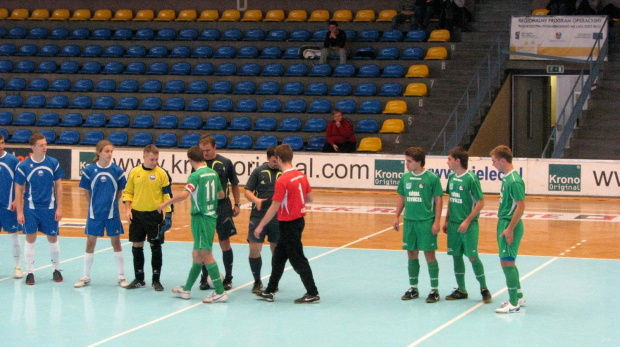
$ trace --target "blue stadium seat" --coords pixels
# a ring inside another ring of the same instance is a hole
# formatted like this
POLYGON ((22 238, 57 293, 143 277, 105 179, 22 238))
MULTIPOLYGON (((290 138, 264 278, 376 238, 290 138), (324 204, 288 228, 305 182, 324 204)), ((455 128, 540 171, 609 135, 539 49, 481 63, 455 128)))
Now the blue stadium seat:
POLYGON ((141 45, 133 45, 128 47, 124 55, 124 57, 131 58, 138 58, 145 57, 147 53, 145 46, 141 45))
POLYGON ((373 119, 364 119, 360 120, 355 128, 355 132, 358 133, 377 133, 379 130, 379 125, 377 120, 373 119))
POLYGON ((162 45, 158 45, 156 46, 151 47, 146 55, 146 57, 153 58, 164 58, 168 56, 168 48, 162 45))
POLYGON ((136 97, 122 97, 118 102, 116 106, 116 109, 123 110, 130 110, 137 109, 138 107, 138 101, 136 97))
POLYGON ((8 44, 4 44, 0 45, 0 55, 3 56, 10 56, 14 55, 17 51, 17 47, 15 45, 11 43, 6 43, 8 44))
POLYGON ((157 31, 157 33, 154 39, 157 40, 174 40, 176 37, 176 31, 173 29, 169 28, 165 28, 157 31))
POLYGON ((128 134, 124 131, 114 131, 109 134, 108 139, 114 146, 123 146, 127 145, 128 141, 128 134))
POLYGON ((60 133, 60 135, 56 141, 55 144, 62 144, 73 145, 78 144, 79 140, 79 132, 75 130, 66 130, 60 133))
POLYGON ((218 67, 215 72, 214 75, 219 76, 231 76, 236 75, 236 71, 237 67, 234 63, 223 63, 218 66, 218 67))
POLYGON ((377 100, 364 100, 360 105, 359 109, 358 109, 357 113, 364 114, 381 114, 382 110, 381 103, 377 100))
MULTIPOLYGON (((312 68, 308 75, 310 77, 325 77, 330 76, 332 72, 331 67, 327 64, 317 64, 312 67, 312 68)), ((336 68, 336 72, 337 71, 339 67, 344 66, 353 66, 349 64, 343 64, 345 65, 340 65, 336 68)))
POLYGON ((111 30, 107 28, 97 28, 99 29, 94 29, 90 37, 91 40, 109 40, 112 34, 111 30))
POLYGON ((202 134, 185 134, 181 139, 181 140, 178 145, 179 148, 189 148, 193 146, 198 146, 201 135, 202 134))
POLYGON ((228 29, 224 31, 219 39, 221 41, 238 41, 242 39, 243 35, 243 34, 240 29, 232 28, 234 29, 228 29))
POLYGON ((177 35, 176 40, 183 41, 193 41, 197 39, 198 35, 198 33, 195 29, 191 28, 180 29, 178 36, 177 35))
POLYGON ((222 130, 226 129, 227 125, 227 121, 225 117, 221 116, 212 116, 207 119, 207 120, 203 129, 208 130, 222 130))
POLYGON ((148 71, 145 73, 148 75, 163 75, 167 74, 168 70, 168 64, 165 62, 155 62, 151 64, 150 65, 148 71))
POLYGON ((313 42, 324 42, 327 35, 329 31, 329 29, 321 29, 313 32, 310 41, 313 42))
POLYGON ((283 95, 302 95, 303 93, 303 84, 300 82, 287 82, 283 87, 281 93, 283 95))
POLYGON ((9 30, 7 38, 12 39, 21 39, 25 38, 28 32, 25 28, 21 27, 16 27, 9 29, 9 30))
POLYGON ((247 63, 243 65, 242 65, 238 73, 238 76, 258 76, 260 73, 260 67, 258 64, 254 63, 247 63))
POLYGON ((0 125, 5 126, 7 125, 11 125, 13 117, 13 114, 10 112, 0 112, 0 125))
POLYGON ((305 29, 298 29, 293 31, 292 31, 288 40, 290 42, 305 42, 309 40, 311 35, 309 31, 305 29))
POLYGON ((227 145, 228 141, 226 136, 221 134, 213 134, 212 136, 214 137, 216 144, 216 148, 221 149, 223 149, 227 147, 227 145))
POLYGON ((183 93, 185 90, 185 83, 181 80, 171 80, 167 82, 166 82, 165 86, 163 90, 163 93, 183 93))
POLYGON ((232 111, 233 107, 233 103, 231 99, 227 98, 222 98, 218 99, 215 99, 210 109, 211 112, 227 112, 232 111))
POLYGON ((47 44, 49 45, 45 45, 40 48, 38 54, 37 52, 37 56, 49 57, 56 56, 60 50, 58 46, 54 44, 47 44))
POLYGON ((298 59, 300 58, 299 51, 299 47, 295 46, 296 47, 290 47, 286 48, 286 49, 283 56, 281 57, 284 59, 298 59))
POLYGON ((295 135, 291 135, 293 136, 288 136, 283 139, 282 144, 288 144, 291 148, 291 149, 295 151, 302 150, 303 148, 304 143, 302 138, 303 137, 295 135))
POLYGON ((151 40, 154 38, 155 34, 153 29, 149 28, 143 28, 136 30, 136 32, 132 39, 135 40, 151 40))
POLYGON ((261 112, 279 113, 282 109, 282 102, 278 99, 266 99, 264 100, 263 100, 260 107, 258 111, 261 112))
POLYGON ((88 116, 86 120, 82 125, 82 127, 101 127, 105 126, 106 121, 106 117, 104 114, 100 113, 93 113, 88 116))
POLYGON ((378 65, 374 64, 367 64, 360 67, 358 72, 356 76, 358 77, 371 78, 379 77, 380 73, 380 69, 378 65))
POLYGON ((48 39, 60 40, 64 40, 65 39, 69 36, 69 32, 67 28, 53 28, 50 33, 48 37, 48 39))
POLYGON ((326 83, 322 82, 313 82, 309 84, 308 85, 306 89, 305 94, 305 95, 309 95, 320 96, 327 95, 328 89, 328 87, 326 83))
POLYGON ((163 133, 159 134, 155 143, 156 147, 173 147, 177 146, 178 141, 177 139, 177 135, 173 133, 163 133))
POLYGON ((271 29, 267 34, 265 41, 286 41, 288 34, 286 30, 282 29, 271 29))
POLYGON ((256 112, 257 110, 258 105, 256 100, 254 99, 240 99, 235 107, 233 111, 236 112, 256 112))
POLYGON ((254 83, 251 81, 242 81, 238 83, 237 83, 234 90, 233 89, 233 94, 241 94, 243 95, 252 94, 256 91, 256 87, 254 83))
POLYGON ((325 119, 321 118, 311 118, 307 120, 305 125, 303 129, 303 132, 324 132, 326 131, 327 123, 325 119))
POLYGON ((111 38, 111 39, 116 40, 127 40, 132 39, 133 35, 132 30, 127 28, 121 28, 116 30, 111 38))
POLYGON ((331 91, 330 91, 329 95, 334 96, 347 96, 352 94, 352 87, 350 83, 346 82, 338 82, 340 83, 335 83, 332 87, 331 91))
POLYGON ((272 81, 265 81, 267 82, 262 82, 259 86, 257 91, 256 94, 261 95, 275 95, 279 93, 279 91, 280 87, 278 82, 272 81))
POLYGON ((106 47, 104 51, 101 56, 104 57, 122 57, 124 54, 124 50, 122 46, 118 45, 113 45, 106 47))
POLYGON ((55 95, 50 98, 50 100, 46 106, 48 108, 68 108, 69 102, 68 97, 65 95, 55 95))
POLYGON ((22 103, 23 103, 23 99, 21 95, 6 95, 0 107, 7 108, 12 108, 21 107, 22 103))
POLYGON ((232 90, 232 83, 229 81, 219 80, 221 81, 216 81, 212 84, 211 89, 207 92, 210 94, 230 94, 232 90))
POLYGON ((168 56, 170 58, 186 58, 190 57, 191 51, 191 50, 189 46, 176 46, 171 49, 171 50, 168 56))
POLYGON ((326 140, 324 136, 315 136, 311 138, 308 141, 306 148, 307 151, 322 151, 323 147, 326 142, 326 140))
POLYGON ((32 131, 28 129, 18 129, 13 132, 13 133, 11 137, 7 142, 12 143, 28 143, 30 138, 32 135, 32 131))
POLYGON ((258 58, 265 59, 278 59, 280 58, 282 54, 282 50, 277 46, 268 46, 262 49, 260 56, 259 54, 258 58))
POLYGON ((235 55, 236 51, 234 47, 230 46, 221 46, 219 47, 218 47, 213 57, 213 58, 222 59, 231 59, 235 57, 235 55))
POLYGON ((284 67, 279 63, 272 63, 267 65, 266 65, 261 73, 261 76, 274 76, 272 77, 278 76, 282 76, 284 72, 284 67))
MULTIPOLYGON (((214 73, 214 68, 213 64, 209 62, 210 63, 200 63, 196 64, 192 72, 190 73, 193 75, 213 75, 214 73)), ((176 63, 179 64, 187 64, 185 63, 176 63)))
POLYGON ((263 135, 258 138, 254 146, 253 145, 253 149, 258 150, 265 150, 272 146, 276 146, 278 145, 278 141, 276 137, 272 135, 263 135))
POLYGON ((0 78, 0 88, 1 90, 4 86, 4 79, 2 78, 0 78))
POLYGON ((213 55, 213 48, 209 46, 196 46, 192 52, 191 57, 194 58, 211 58, 213 55))
POLYGON ((355 68, 353 65, 349 64, 339 64, 334 70, 333 78, 334 77, 353 77, 355 73, 355 68))
POLYGON ((130 124, 130 117, 126 114, 113 114, 110 119, 110 120, 107 125, 107 127, 114 128, 128 128, 130 124))
POLYGON ((159 129, 176 129, 178 126, 178 117, 175 115, 162 115, 158 120, 154 127, 154 128, 159 129))
POLYGON ((12 124, 12 125, 17 126, 31 126, 35 124, 36 118, 35 114, 31 112, 23 112, 19 114, 18 114, 16 119, 15 120, 12 124))
POLYGON ((305 100, 301 99, 290 99, 292 100, 288 100, 284 108, 283 112, 288 113, 302 113, 306 112, 306 104, 305 100))
POLYGON ((365 82, 358 85, 357 86, 354 95, 359 96, 373 96, 377 94, 377 86, 375 83, 371 82, 365 82))
POLYGON ((187 111, 194 111, 203 112, 208 110, 209 104, 208 100, 205 98, 192 98, 185 109, 187 111))
POLYGON ((56 133, 54 130, 48 129, 44 129, 39 131, 46 139, 46 142, 49 144, 54 144, 56 141, 56 133))
POLYGON ((33 61, 29 60, 23 60, 18 62, 12 72, 15 73, 30 73, 34 71, 35 69, 35 64, 33 61))
POLYGON ((74 109, 87 109, 91 108, 92 102, 90 96, 79 95, 74 98, 69 106, 69 108, 74 109))
POLYGON ((383 73, 382 73, 381 77, 388 78, 392 77, 395 78, 400 78, 404 77, 405 73, 405 71, 402 65, 398 64, 392 64, 384 67, 383 73))
POLYGON ((235 135, 231 140, 229 146, 228 144, 228 149, 251 149, 252 147, 252 138, 248 135, 235 135))
POLYGON ((87 39, 90 35, 90 31, 88 29, 84 28, 79 28, 72 31, 70 36, 67 37, 67 39, 74 40, 83 40, 87 39))
POLYGON ((83 65, 80 71, 78 72, 81 74, 99 74, 102 68, 100 62, 96 61, 88 61, 83 64, 83 65))
POLYGON ((198 40, 207 41, 215 41, 219 40, 220 36, 220 32, 218 29, 212 28, 210 29, 206 29, 202 31, 198 39, 198 40))
POLYGON ((12 78, 7 82, 5 88, 4 86, 4 90, 9 91, 21 91, 26 89, 26 80, 22 78, 12 78))
MULTIPOLYGON (((54 61, 44 61, 39 63, 38 67, 35 71, 35 73, 52 73, 56 71, 58 67, 56 62, 54 61)), ((3 71, 2 67, 2 63, 0 60, 0 72, 6 72, 8 71, 3 71)))
POLYGON ((71 87, 71 91, 78 92, 89 92, 93 90, 94 86, 94 82, 90 79, 79 79, 74 82, 72 89, 71 87))
POLYGON ((340 99, 336 104, 336 105, 335 109, 339 109, 341 110, 343 114, 348 114, 355 113, 356 107, 356 103, 354 99, 340 99))
POLYGON ((48 127, 53 127, 58 126, 58 125, 60 121, 59 115, 56 113, 45 113, 40 116, 39 120, 35 123, 35 126, 48 127))
POLYGON ((331 111, 331 104, 329 100, 325 99, 314 99, 308 108, 307 112, 310 113, 330 113, 331 111))
POLYGON ((247 30, 244 37, 243 36, 243 41, 260 41, 264 40, 265 34, 264 30, 262 29, 251 29, 247 30))
MULTIPOLYGON (((178 62, 173 64, 169 72, 170 75, 189 75, 191 70, 191 66, 189 63, 185 62, 178 62)), ((196 68, 197 69, 200 64, 198 64, 196 68)), ((212 64, 210 63, 205 63, 208 64, 212 64)))
MULTIPOLYGON (((162 100, 158 97, 147 97, 142 100, 141 106, 137 109, 144 110, 158 110, 163 107, 162 106, 162 100)), ((138 105, 137 98, 135 102, 135 107, 131 109, 136 109, 138 105)), ((119 108, 117 105, 117 109, 119 108)), ((122 98, 121 101, 123 100, 122 98)), ((120 100, 119 103, 120 105, 120 100)))
POLYGON ((398 59, 399 53, 399 51, 397 47, 385 47, 380 49, 377 55, 376 59, 381 60, 394 60, 398 59))
POLYGON ((375 42, 379 40, 379 31, 374 29, 364 29, 366 30, 362 30, 360 34, 358 35, 357 40, 359 42, 375 42))
POLYGON ((129 79, 125 80, 122 80, 119 85, 119 86, 116 91, 119 92, 123 92, 130 93, 137 92, 139 87, 139 84, 137 80, 129 79))
POLYGON ((59 126, 66 127, 77 127, 81 126, 83 121, 82 114, 78 113, 66 113, 59 124, 59 126))
POLYGON ((384 32, 380 40, 382 42, 398 42, 402 40, 403 36, 402 31, 393 29, 395 30, 388 30, 384 32))
POLYGON ((306 76, 308 72, 308 67, 304 64, 293 64, 288 67, 288 68, 284 76, 291 77, 301 77, 306 76))
POLYGON ((354 30, 349 29, 345 29, 344 31, 347 39, 347 42, 353 42, 357 40, 357 32, 354 30))
POLYGON ((141 114, 137 116, 136 117, 130 127, 131 128, 152 128, 154 124, 154 119, 152 115, 146 114, 141 114))
POLYGON ((254 59, 258 57, 259 55, 259 51, 257 47, 255 46, 242 46, 244 47, 240 47, 236 55, 236 58, 243 59, 254 59))
POLYGON ((18 56, 34 56, 36 55, 38 51, 38 47, 36 45, 32 44, 25 44, 20 47, 20 48, 16 54, 18 56))
MULTIPOLYGON (((181 97, 174 97, 166 100, 165 104, 162 108, 162 110, 170 110, 179 111, 184 109, 185 107, 185 100, 181 97)), ((161 99, 159 102, 160 108, 161 106, 161 99)))
POLYGON ((385 83, 383 84, 379 93, 379 96, 402 96, 402 88, 400 84, 399 83, 389 82, 390 83, 385 83))
POLYGON ((94 89, 95 92, 114 92, 116 89, 116 81, 111 79, 103 79, 98 82, 97 83, 94 89))
POLYGON ((57 72, 57 73, 68 74, 74 74, 78 73, 79 69, 79 65, 77 61, 64 61, 61 65, 57 72))
POLYGON ((228 130, 233 131, 249 131, 251 128, 251 121, 249 117, 245 116, 240 116, 242 117, 237 117, 233 118, 228 129, 228 130))
POLYGON ((421 60, 424 58, 424 54, 422 48, 418 47, 409 47, 404 49, 400 58, 402 60, 421 60))
POLYGON ((28 108, 41 108, 45 107, 46 101, 46 100, 45 96, 41 95, 31 95, 27 97, 26 101, 23 105, 23 107, 28 108))
POLYGON ((115 105, 115 101, 113 97, 109 96, 101 96, 96 99, 94 104, 92 105, 92 109, 105 109, 110 110, 108 109, 113 109, 115 105))
POLYGON ((300 131, 302 126, 301 121, 299 118, 295 117, 287 117, 282 120, 278 129, 278 131, 296 132, 300 131))
POLYGON ((182 120, 180 126, 179 124, 179 129, 199 129, 202 127, 203 123, 201 116, 191 115, 189 116, 185 116, 182 120))
POLYGON ((207 91, 208 85, 206 81, 200 80, 196 80, 190 82, 186 91, 185 92, 189 94, 202 94, 207 93, 207 91))
POLYGON ((47 37, 48 33, 47 29, 42 27, 36 27, 31 29, 26 37, 28 39, 44 39, 47 37))
POLYGON ((147 132, 136 132, 133 136, 131 140, 128 144, 130 146, 143 147, 153 143, 153 138, 151 133, 147 132))
POLYGON ((376 58, 376 54, 373 47, 359 47, 355 52, 353 58, 355 60, 368 60, 376 58))
POLYGON ((146 67, 144 62, 129 62, 123 72, 123 74, 133 74, 137 75, 144 74, 146 70, 146 67))
POLYGON ((101 72, 101 74, 120 74, 123 70, 123 65, 121 62, 117 61, 112 61, 105 64, 104 68, 101 72))
POLYGON ((140 93, 160 93, 162 88, 162 83, 158 80, 145 80, 139 90, 140 93))
POLYGON ((256 121, 255 125, 253 129, 255 131, 275 131, 276 129, 276 119, 273 117, 259 117, 256 121))
POLYGON ((405 42, 422 42, 426 41, 426 32, 423 30, 412 30, 408 31, 404 39, 405 42))

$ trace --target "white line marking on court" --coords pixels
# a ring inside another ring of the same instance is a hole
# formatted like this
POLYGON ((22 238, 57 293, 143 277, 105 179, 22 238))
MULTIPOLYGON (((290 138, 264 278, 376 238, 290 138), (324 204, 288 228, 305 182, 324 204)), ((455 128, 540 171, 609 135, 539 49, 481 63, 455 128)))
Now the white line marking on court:
MULTIPOLYGON (((408 346, 409 347, 413 347, 418 345, 447 327, 479 308, 487 304, 480 302, 447 322, 434 330, 430 332, 408 346)), ((534 274, 558 259, 558 257, 554 257, 522 277, 520 279, 521 282, 534 274)), ((493 298, 495 298, 506 291, 507 291, 507 287, 505 287, 494 294, 493 293, 493 298)))

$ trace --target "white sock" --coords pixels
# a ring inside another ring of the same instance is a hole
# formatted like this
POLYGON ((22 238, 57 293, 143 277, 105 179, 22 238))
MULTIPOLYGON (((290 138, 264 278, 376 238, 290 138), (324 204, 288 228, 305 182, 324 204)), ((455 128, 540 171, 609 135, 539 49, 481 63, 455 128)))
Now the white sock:
POLYGON ((59 270, 60 262, 60 247, 58 242, 54 242, 56 243, 49 243, 49 247, 52 264, 55 270, 59 270))
POLYGON ((94 253, 85 253, 84 258, 84 263, 83 276, 89 278, 90 278, 90 274, 92 265, 94 260, 94 253))
POLYGON ((27 273, 33 273, 36 249, 35 247, 35 243, 31 243, 27 242, 25 244, 24 250, 24 254, 25 262, 27 273))
POLYGON ((17 232, 9 234, 12 241, 12 247, 14 259, 14 264, 15 268, 21 267, 20 266, 21 246, 18 233, 17 232))
POLYGON ((119 277, 124 277, 124 256, 122 251, 118 252, 114 252, 114 257, 116 264, 119 277))

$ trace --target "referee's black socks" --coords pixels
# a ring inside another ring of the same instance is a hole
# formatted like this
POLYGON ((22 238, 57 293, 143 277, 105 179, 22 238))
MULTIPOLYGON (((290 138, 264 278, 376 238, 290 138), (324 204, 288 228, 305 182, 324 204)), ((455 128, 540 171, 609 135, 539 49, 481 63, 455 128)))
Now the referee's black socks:
POLYGON ((233 252, 231 248, 230 250, 224 251, 223 252, 223 261, 226 274, 226 277, 231 277, 232 279, 233 259, 233 252))
POLYGON ((132 253, 133 257, 134 269, 136 279, 140 281, 144 281, 144 270, 143 272, 144 264, 144 258, 143 247, 132 247, 132 253))

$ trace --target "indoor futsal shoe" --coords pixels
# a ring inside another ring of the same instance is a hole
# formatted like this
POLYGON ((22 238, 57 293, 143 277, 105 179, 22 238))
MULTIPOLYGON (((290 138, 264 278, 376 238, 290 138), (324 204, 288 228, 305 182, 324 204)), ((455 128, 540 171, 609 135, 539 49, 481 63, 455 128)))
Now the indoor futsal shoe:
POLYGON ((210 297, 206 297, 202 299, 203 304, 204 303, 222 303, 227 301, 228 297, 226 292, 219 294, 215 291, 211 294, 211 296, 210 297))
POLYGON ((320 303, 320 297, 317 293, 317 295, 313 295, 306 293, 304 296, 295 300, 294 301, 295 304, 301 304, 316 303, 320 303))
POLYGON ((226 276, 223 281, 222 283, 224 288, 224 290, 230 290, 232 287, 232 276, 226 276))
POLYGON ((135 279, 124 288, 129 289, 144 288, 146 285, 144 281, 141 281, 137 279, 135 279))
POLYGON ((122 277, 119 277, 118 281, 118 285, 123 288, 125 288, 130 284, 126 281, 125 277, 121 276, 122 277))
POLYGON ((426 300, 427 303, 434 303, 439 301, 440 299, 438 292, 434 291, 431 291, 428 296, 426 300))
POLYGON ((412 287, 400 298, 403 300, 409 300, 414 299, 419 297, 419 293, 417 289, 417 288, 412 287))
POLYGON ((183 299, 188 300, 190 299, 190 291, 186 291, 183 286, 179 286, 172 289, 172 292, 183 299))
POLYGON ((255 294, 259 293, 263 289, 263 285, 261 281, 256 281, 258 282, 254 282, 254 284, 252 288, 251 292, 255 294))
POLYGON ((79 288, 90 285, 91 280, 90 279, 89 277, 82 277, 74 284, 74 288, 79 288))
POLYGON ((20 267, 15 267, 14 272, 14 278, 21 279, 19 278, 23 278, 23 273, 20 267))
POLYGON ((257 293, 255 295, 262 299, 269 302, 273 302, 275 299, 275 294, 270 292, 268 292, 265 290, 264 290, 257 293))
POLYGON ((486 288, 481 290, 481 294, 482 296, 483 302, 488 303, 492 301, 492 296, 490 292, 486 288))
POLYGON ((506 314, 511 313, 516 313, 520 312, 520 305, 514 306, 509 302, 504 302, 501 307, 495 310, 496 313, 506 314))
POLYGON ((200 284, 199 288, 201 289, 199 290, 207 290, 211 288, 209 284, 208 283, 208 276, 201 275, 200 284))
POLYGON ((460 288, 456 288, 451 294, 445 297, 446 300, 454 300, 467 299, 468 297, 468 293, 466 292, 461 291, 460 288))
POLYGON ((63 282, 63 278, 59 270, 54 270, 53 275, 53 280, 56 282, 63 282))
POLYGON ((152 284, 153 289, 156 291, 162 291, 165 289, 159 281, 154 281, 152 284))
POLYGON ((28 285, 33 285, 35 284, 34 275, 33 273, 28 273, 26 277, 26 282, 24 282, 28 285))

